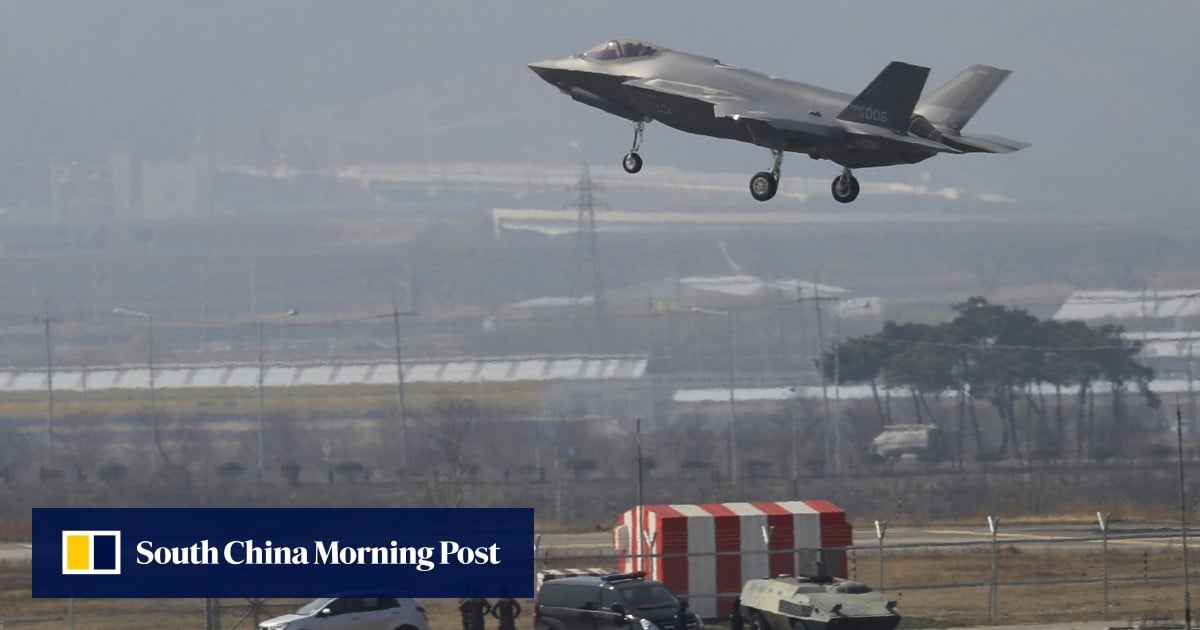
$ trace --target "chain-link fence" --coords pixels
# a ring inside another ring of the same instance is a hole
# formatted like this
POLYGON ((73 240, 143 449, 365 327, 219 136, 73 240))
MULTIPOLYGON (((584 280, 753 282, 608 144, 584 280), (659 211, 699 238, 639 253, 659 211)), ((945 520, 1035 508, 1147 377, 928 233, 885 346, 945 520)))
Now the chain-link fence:
MULTIPOLYGON (((911 542, 888 542, 886 522, 880 522, 872 541, 859 533, 860 545, 845 548, 847 562, 844 576, 870 585, 900 601, 900 612, 910 620, 902 627, 941 627, 947 625, 1063 622, 1085 620, 1137 620, 1185 617, 1182 541, 1179 528, 1154 528, 1109 529, 1106 514, 1100 529, 1065 528, 1050 535, 1017 531, 1007 535, 993 519, 994 529, 958 527, 927 528, 929 539, 911 542), (943 540, 949 538, 973 538, 968 540, 943 540)), ((614 571, 631 565, 654 567, 669 559, 680 559, 689 566, 717 566, 721 558, 732 558, 745 568, 745 554, 735 551, 697 553, 651 554, 622 566, 620 555, 608 549, 552 546, 539 549, 537 565, 542 572, 598 567, 614 571)), ((714 599, 727 602, 741 595, 738 590, 694 588, 682 593, 692 601, 714 599)), ((794 550, 799 567, 812 557, 811 550, 794 550)), ((688 576, 689 585, 722 583, 688 576)), ((768 575, 743 575, 742 580, 768 575)))
MULTIPOLYGON (((921 527, 928 539, 894 536, 882 526, 882 537, 859 531, 859 545, 845 548, 845 576, 868 584, 897 600, 907 628, 994 624, 1031 624, 1108 619, 1112 620, 1183 619, 1185 612, 1182 537, 1178 527, 1104 527, 1043 528, 1041 533, 997 527, 994 532, 978 526, 921 527)), ((265 619, 295 610, 304 600, 260 599, 75 600, 30 598, 30 565, 0 565, 0 629, 14 629, 200 627, 210 630, 249 630, 265 619)), ((538 545, 536 564, 539 571, 579 568, 621 569, 620 555, 588 536, 556 535, 553 541, 538 545)), ((707 553, 645 555, 642 561, 651 566, 657 560, 678 559, 693 566, 715 566, 721 558, 741 562, 741 554, 733 550, 707 553)), ((454 630, 461 625, 453 602, 426 601, 433 630, 454 630)), ((738 597, 737 589, 700 589, 679 593, 691 599, 738 597)), ((518 621, 530 625, 532 614, 518 621)), ((741 575, 742 580, 768 575, 741 575)))

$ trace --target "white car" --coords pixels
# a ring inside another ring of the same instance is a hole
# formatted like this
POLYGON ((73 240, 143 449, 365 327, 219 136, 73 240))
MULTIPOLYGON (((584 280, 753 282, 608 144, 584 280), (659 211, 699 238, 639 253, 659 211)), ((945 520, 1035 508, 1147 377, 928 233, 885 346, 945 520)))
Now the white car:
POLYGON ((259 630, 430 630, 425 609, 417 602, 410 598, 374 597, 341 597, 337 598, 320 598, 306 604, 293 613, 276 617, 260 623, 259 630))

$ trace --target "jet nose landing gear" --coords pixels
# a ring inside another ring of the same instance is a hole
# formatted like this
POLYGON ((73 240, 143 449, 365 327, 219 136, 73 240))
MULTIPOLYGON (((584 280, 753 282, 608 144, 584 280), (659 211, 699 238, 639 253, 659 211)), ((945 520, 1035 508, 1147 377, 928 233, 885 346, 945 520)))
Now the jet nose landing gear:
POLYGON ((643 165, 643 161, 639 154, 631 151, 622 159, 622 165, 625 171, 630 174, 634 174, 640 171, 643 165))
POLYGON ((831 186, 832 194, 835 200, 841 203, 850 203, 856 199, 860 191, 860 186, 858 181, 852 174, 850 168, 844 168, 843 173, 834 179, 831 186))
POLYGON ((783 155, 783 150, 772 150, 773 163, 771 170, 758 172, 750 179, 750 191, 753 198, 758 201, 763 202, 772 199, 777 192, 780 179, 781 166, 783 155))
POLYGON ((643 165, 643 161, 638 152, 642 141, 645 125, 644 121, 637 121, 635 124, 635 130, 633 142, 630 150, 625 156, 622 161, 622 165, 625 171, 630 174, 634 174, 640 171, 643 165))

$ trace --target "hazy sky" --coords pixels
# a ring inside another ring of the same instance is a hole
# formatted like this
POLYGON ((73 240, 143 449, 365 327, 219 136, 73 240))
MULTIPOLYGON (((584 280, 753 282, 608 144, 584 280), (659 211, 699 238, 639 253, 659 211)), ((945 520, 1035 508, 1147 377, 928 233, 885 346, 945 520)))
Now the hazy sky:
MULTIPOLYGON (((1193 148, 1199 146, 1200 3, 1011 0, 918 2, 716 2, 681 0, 646 2, 267 1, 38 1, 0 1, 0 168, 12 173, 41 174, 47 159, 103 154, 115 141, 190 135, 197 120, 211 119, 220 134, 324 115, 347 127, 374 103, 392 103, 379 132, 396 134, 398 159, 615 163, 628 148, 630 124, 562 97, 524 67, 530 61, 581 51, 612 37, 635 37, 795 80, 856 93, 891 59, 931 66, 928 91, 974 62, 1011 68, 1014 74, 966 129, 1034 142, 1033 148, 1008 156, 941 156, 915 166, 859 171, 860 179, 922 180, 1002 194, 1048 212, 1170 216, 1195 216, 1200 195, 1193 148), (435 129, 413 144, 410 128, 435 129)), ((651 124, 642 150, 650 177, 655 164, 750 174, 769 165, 767 150, 689 135, 651 124)), ((837 165, 789 154, 783 175, 833 178, 837 165)))

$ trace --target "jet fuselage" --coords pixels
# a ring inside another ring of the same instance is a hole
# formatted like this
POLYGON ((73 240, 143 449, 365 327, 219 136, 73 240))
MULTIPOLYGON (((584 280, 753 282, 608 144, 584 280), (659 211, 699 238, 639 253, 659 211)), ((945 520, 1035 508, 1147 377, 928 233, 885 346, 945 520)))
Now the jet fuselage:
POLYGON ((744 99, 747 94, 755 94, 755 100, 768 103, 788 103, 797 116, 819 119, 836 117, 855 96, 724 64, 715 59, 671 50, 661 50, 654 55, 629 59, 597 60, 581 54, 529 64, 535 73, 578 101, 631 120, 656 121, 685 132, 745 142, 769 148, 808 154, 814 159, 829 159, 843 166, 854 168, 915 163, 933 156, 935 151, 912 151, 885 152, 875 145, 861 147, 847 146, 847 139, 839 136, 818 139, 793 137, 782 140, 753 122, 714 115, 713 103, 681 95, 632 89, 625 84, 632 79, 642 79, 654 84, 683 87, 714 98, 744 99))
POLYGON ((973 65, 923 99, 921 95, 930 68, 898 61, 890 62, 862 92, 854 95, 778 78, 721 63, 717 59, 679 52, 638 40, 614 39, 581 54, 528 64, 535 73, 577 101, 634 122, 634 142, 621 164, 629 174, 642 169, 641 144, 645 123, 656 120, 685 132, 746 142, 770 149, 773 157, 771 169, 754 174, 750 182, 751 195, 760 202, 772 198, 778 189, 783 152, 804 153, 815 159, 828 159, 844 167, 831 186, 834 199, 847 204, 858 196, 859 186, 850 169, 920 162, 939 153, 1010 153, 1029 144, 995 136, 964 135, 961 129, 1011 72, 985 65, 973 65))

